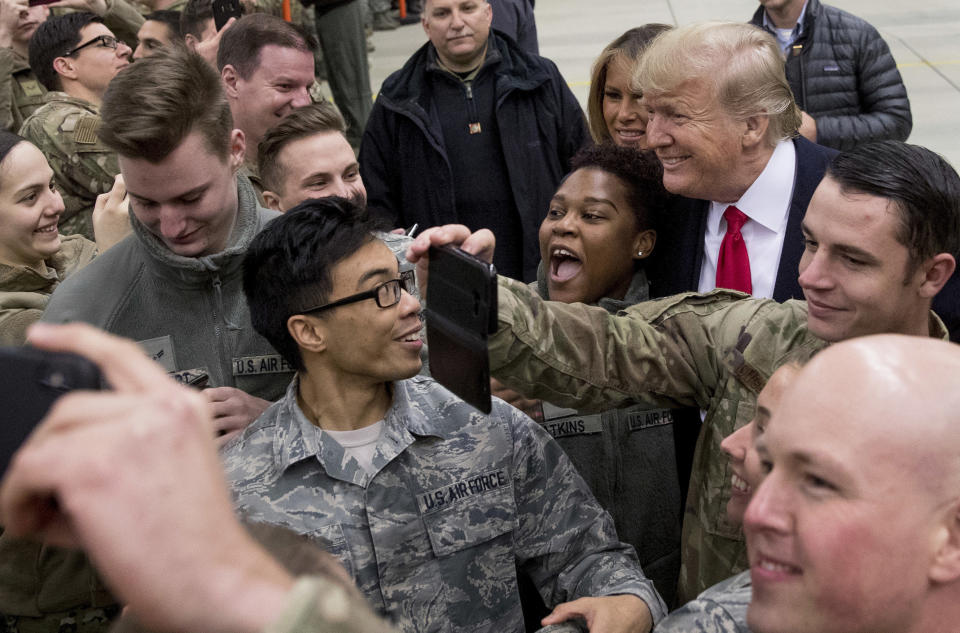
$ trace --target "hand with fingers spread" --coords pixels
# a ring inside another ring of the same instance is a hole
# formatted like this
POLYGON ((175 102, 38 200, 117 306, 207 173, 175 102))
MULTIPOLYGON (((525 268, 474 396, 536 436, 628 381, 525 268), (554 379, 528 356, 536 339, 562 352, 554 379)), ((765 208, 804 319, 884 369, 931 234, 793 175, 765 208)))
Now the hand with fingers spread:
POLYGON ((555 624, 578 617, 585 619, 590 633, 647 633, 652 630, 653 623, 651 613, 646 603, 638 597, 631 595, 616 595, 610 596, 582 598, 557 605, 551 613, 540 622, 544 626, 555 624))
POLYGON ((129 235, 131 231, 129 215, 129 201, 124 180, 122 174, 118 174, 110 191, 99 195, 96 200, 92 216, 96 241, 98 250, 102 253, 129 235))
POLYGON ((236 22, 236 18, 231 17, 219 31, 214 36, 202 41, 196 41, 192 36, 186 40, 189 47, 198 54, 214 68, 218 67, 216 61, 219 44, 223 33, 236 22))
POLYGON ((62 397, 14 458, 0 489, 0 522, 11 535, 38 537, 51 544, 83 546, 112 590, 143 624, 159 631, 259 631, 281 611, 293 580, 282 567, 254 542, 236 520, 210 430, 211 418, 208 404, 199 393, 175 383, 133 343, 80 324, 57 326, 41 324, 30 330, 30 342, 44 349, 80 353, 98 364, 113 390, 101 392, 75 392, 62 397))
POLYGON ((428 280, 429 256, 429 250, 431 246, 453 245, 487 262, 492 262, 496 241, 492 232, 487 229, 482 229, 472 233, 469 228, 463 225, 450 224, 442 226, 429 228, 416 237, 407 250, 406 256, 409 261, 417 265, 417 279, 421 297, 426 299, 428 280))
POLYGON ((239 389, 231 387, 206 388, 202 393, 210 404, 213 417, 213 426, 217 439, 217 443, 221 446, 259 417, 271 402, 250 395, 239 389))

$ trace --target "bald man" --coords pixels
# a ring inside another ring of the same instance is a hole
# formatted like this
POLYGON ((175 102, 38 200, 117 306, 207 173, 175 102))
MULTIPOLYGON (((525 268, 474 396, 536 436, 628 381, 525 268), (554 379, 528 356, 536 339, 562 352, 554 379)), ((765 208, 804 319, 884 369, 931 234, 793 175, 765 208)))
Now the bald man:
POLYGON ((841 343, 822 352, 796 377, 757 448, 768 474, 754 494, 745 516, 753 594, 746 619, 753 633, 792 633, 869 632, 926 633, 955 631, 960 614, 960 347, 946 342, 905 336, 881 335, 841 343))

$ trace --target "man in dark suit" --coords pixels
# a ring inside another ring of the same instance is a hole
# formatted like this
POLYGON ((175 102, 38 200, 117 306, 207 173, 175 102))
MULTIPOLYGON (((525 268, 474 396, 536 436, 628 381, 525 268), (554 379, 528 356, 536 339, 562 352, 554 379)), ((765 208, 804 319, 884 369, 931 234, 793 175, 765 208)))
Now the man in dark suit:
POLYGON ((665 188, 681 196, 662 222, 658 237, 656 274, 650 276, 658 294, 711 290, 715 287, 727 287, 780 301, 803 297, 795 274, 804 245, 800 224, 808 202, 835 152, 796 136, 801 117, 785 77, 779 48, 772 36, 748 24, 698 24, 665 34, 648 50, 638 75, 650 116, 646 137, 663 164, 665 188))
MULTIPOLYGON (((637 75, 650 115, 646 138, 664 165, 664 185, 679 196, 660 223, 657 248, 650 264, 651 291, 658 296, 726 287, 781 301, 803 297, 796 275, 804 245, 801 222, 809 201, 835 151, 810 142, 797 134, 801 117, 784 74, 778 46, 773 37, 750 25, 713 23, 682 27, 658 39, 646 54, 637 75), (738 231, 727 222, 728 207, 734 207, 747 217, 738 231), (744 245, 747 257, 731 262, 736 249, 723 247, 744 245)), ((956 272, 932 305, 946 325, 954 342, 960 341, 960 276, 956 272)))

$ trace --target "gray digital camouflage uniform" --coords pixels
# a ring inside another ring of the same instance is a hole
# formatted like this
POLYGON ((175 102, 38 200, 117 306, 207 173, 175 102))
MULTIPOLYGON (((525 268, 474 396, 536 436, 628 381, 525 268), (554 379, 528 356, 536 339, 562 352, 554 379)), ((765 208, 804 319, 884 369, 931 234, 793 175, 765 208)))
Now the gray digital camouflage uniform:
MULTIPOLYGON (((800 348, 821 348, 827 343, 808 332, 806 302, 793 300, 781 304, 722 289, 705 294, 684 294, 640 303, 614 316, 599 307, 552 302, 547 310, 542 299, 523 284, 501 277, 499 281, 499 329, 489 343, 491 371, 501 382, 527 396, 590 412, 640 402, 663 407, 695 406, 707 411, 696 447, 683 525, 678 601, 687 602, 708 587, 746 568, 746 551, 740 527, 728 521, 725 510, 729 497, 731 470, 719 442, 753 417, 758 393, 789 351, 800 348)), ((939 318, 931 311, 930 333, 946 340, 949 334, 939 318)))
POLYGON ((373 461, 375 474, 368 474, 343 448, 307 420, 296 404, 297 380, 292 383, 286 395, 224 449, 223 458, 239 511, 249 520, 283 525, 311 538, 340 560, 374 609, 394 620, 402 631, 522 631, 523 623, 517 587, 517 565, 531 577, 548 606, 585 596, 633 594, 646 601, 656 622, 666 611, 651 582, 644 577, 631 548, 617 540, 610 516, 599 506, 558 445, 535 423, 501 401, 495 401, 492 415, 483 415, 428 378, 417 377, 394 383, 394 396, 373 461))
POLYGON ((656 626, 654 633, 751 633, 746 621, 746 612, 752 596, 752 585, 749 571, 745 571, 706 590, 696 599, 689 602, 671 613, 656 626))
POLYGON ((81 234, 93 240, 92 213, 98 194, 109 192, 119 171, 116 154, 107 148, 97 136, 101 123, 97 106, 84 100, 71 97, 63 92, 53 91, 46 94, 46 103, 27 118, 20 130, 20 135, 35 144, 45 155, 54 173, 55 183, 63 198, 65 209, 59 221, 59 231, 64 234, 81 234))

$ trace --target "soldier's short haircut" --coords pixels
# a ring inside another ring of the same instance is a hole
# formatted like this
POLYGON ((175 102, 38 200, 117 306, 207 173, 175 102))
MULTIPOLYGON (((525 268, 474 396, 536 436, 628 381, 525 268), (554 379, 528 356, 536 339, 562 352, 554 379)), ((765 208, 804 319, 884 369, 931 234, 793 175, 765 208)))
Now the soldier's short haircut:
POLYGON ((287 324, 289 317, 326 303, 332 290, 332 270, 337 263, 348 257, 375 237, 371 233, 387 228, 383 221, 350 201, 339 197, 306 200, 267 224, 247 248, 243 263, 243 289, 250 311, 251 322, 255 330, 267 339, 282 357, 299 371, 305 370, 299 347, 288 331, 287 324))
POLYGON ((345 134, 346 128, 345 121, 337 109, 331 103, 321 102, 294 110, 278 124, 266 132, 258 146, 258 173, 266 190, 283 194, 282 188, 284 166, 279 162, 279 155, 289 143, 321 133, 334 133, 345 134))
POLYGON ((163 23, 168 29, 173 40, 183 40, 181 29, 181 14, 179 11, 167 10, 158 10, 144 16, 145 20, 163 23))
POLYGON ((627 69, 632 76, 632 69, 639 63, 640 56, 647 47, 660 33, 672 29, 672 26, 656 23, 651 23, 630 29, 614 40, 604 49, 594 62, 591 73, 591 80, 587 103, 589 127, 594 140, 598 143, 612 140, 603 115, 603 103, 607 77, 611 64, 617 64, 627 69))
POLYGON ((79 12, 51 17, 42 23, 31 37, 28 46, 28 55, 30 67, 41 84, 49 91, 62 90, 62 85, 59 74, 55 71, 53 63, 56 58, 65 56, 68 52, 81 43, 81 30, 90 23, 102 23, 103 19, 90 12, 79 12))
POLYGON ((257 13, 242 17, 223 33, 217 52, 217 67, 221 72, 226 65, 231 65, 242 79, 249 79, 259 66, 262 49, 269 45, 294 49, 312 54, 317 50, 317 41, 299 26, 268 14, 257 13))
POLYGON ((666 210, 671 197, 662 184, 663 172, 662 165, 652 152, 641 151, 631 147, 621 146, 609 142, 583 148, 571 159, 571 172, 589 168, 601 170, 617 177, 625 186, 627 193, 627 199, 635 216, 637 231, 656 229, 659 217, 666 210))
POLYGON ((180 32, 182 36, 193 35, 199 42, 207 20, 213 20, 212 0, 188 0, 183 9, 180 16, 180 32))
POLYGON ((770 118, 766 141, 771 147, 780 141, 796 136, 802 118, 785 75, 782 51, 774 37, 762 29, 749 24, 721 22, 707 22, 684 26, 664 32, 647 49, 634 73, 634 83, 642 93, 661 94, 675 90, 686 81, 696 79, 712 85, 719 103, 727 114, 739 121, 752 116, 765 115, 770 118))
POLYGON ((168 47, 120 71, 111 82, 104 96, 101 112, 102 124, 99 134, 106 145, 121 156, 144 159, 157 164, 177 148, 193 130, 201 133, 210 152, 225 161, 229 155, 233 120, 219 76, 200 56, 181 47, 168 47))
POLYGON ((921 263, 937 254, 948 253, 960 262, 960 177, 945 159, 929 149, 897 141, 882 141, 860 145, 836 157, 828 167, 825 176, 837 183, 842 193, 865 194, 887 199, 893 202, 900 215, 900 228, 896 239, 908 248, 910 259, 910 273, 921 263))

